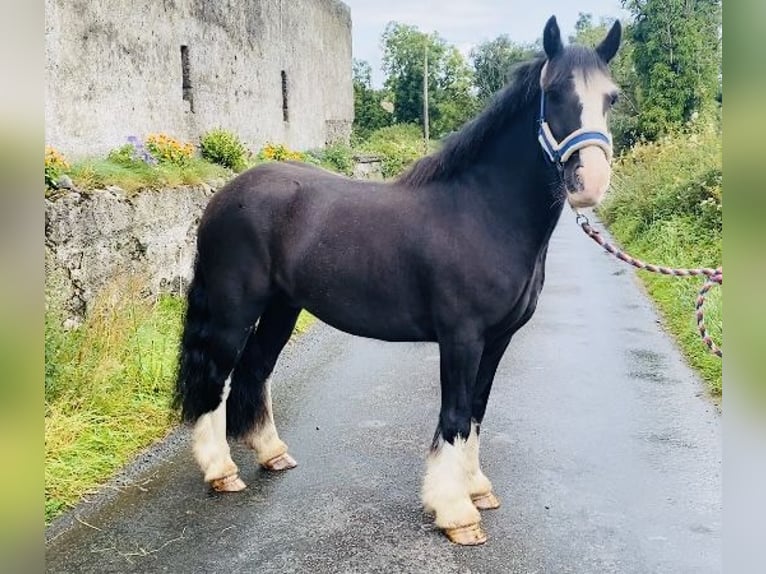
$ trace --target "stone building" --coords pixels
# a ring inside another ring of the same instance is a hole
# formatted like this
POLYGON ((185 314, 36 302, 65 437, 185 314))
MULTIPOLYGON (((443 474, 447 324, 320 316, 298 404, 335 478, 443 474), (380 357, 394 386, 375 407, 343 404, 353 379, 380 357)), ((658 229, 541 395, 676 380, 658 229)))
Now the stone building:
POLYGON ((337 0, 46 0, 46 143, 73 157, 101 154, 126 142, 127 136, 162 132, 192 142, 208 129, 220 126, 235 132, 254 150, 267 141, 283 143, 299 150, 348 139, 353 119, 351 20, 349 7, 337 0))

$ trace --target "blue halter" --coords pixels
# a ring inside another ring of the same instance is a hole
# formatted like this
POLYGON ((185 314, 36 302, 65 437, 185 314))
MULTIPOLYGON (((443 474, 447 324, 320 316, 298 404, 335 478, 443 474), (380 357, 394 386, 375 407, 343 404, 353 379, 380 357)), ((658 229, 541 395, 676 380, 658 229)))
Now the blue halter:
POLYGON ((541 90, 538 140, 551 162, 562 168, 565 163, 576 151, 589 146, 596 146, 603 149, 610 163, 612 158, 612 141, 610 135, 598 130, 589 130, 582 128, 574 131, 560 142, 554 137, 545 119, 545 91, 541 90))

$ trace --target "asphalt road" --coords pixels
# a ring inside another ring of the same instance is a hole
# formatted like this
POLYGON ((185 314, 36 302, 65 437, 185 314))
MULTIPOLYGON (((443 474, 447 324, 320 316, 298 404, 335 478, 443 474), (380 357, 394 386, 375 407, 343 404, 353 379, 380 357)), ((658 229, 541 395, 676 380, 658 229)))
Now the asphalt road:
POLYGON ((185 573, 363 572, 482 573, 704 573, 721 571, 721 419, 697 377, 686 367, 630 269, 611 259, 578 231, 566 212, 550 246, 547 281, 536 316, 514 339, 499 368, 482 431, 482 464, 503 504, 500 509, 482 514, 489 541, 483 547, 455 548, 433 527, 418 502, 425 455, 436 424, 438 408, 438 351, 433 344, 392 344, 352 337, 320 324, 287 348, 277 368, 273 383, 276 423, 300 466, 286 473, 272 474, 258 469, 250 452, 238 445, 232 449, 249 489, 239 494, 210 494, 191 457, 186 432, 175 433, 165 445, 144 455, 100 497, 93 497, 48 530, 47 570, 55 573, 156 572, 185 573))

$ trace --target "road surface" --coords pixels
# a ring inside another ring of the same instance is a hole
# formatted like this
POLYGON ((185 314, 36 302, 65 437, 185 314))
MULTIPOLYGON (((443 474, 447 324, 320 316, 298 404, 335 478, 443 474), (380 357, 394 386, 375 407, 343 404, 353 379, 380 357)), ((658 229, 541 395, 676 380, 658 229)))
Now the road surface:
POLYGON ((721 571, 721 418, 697 377, 686 367, 630 268, 610 258, 580 232, 566 212, 550 245, 547 282, 535 317, 515 337, 499 368, 482 431, 482 465, 503 505, 482 515, 489 539, 484 547, 455 548, 433 526, 419 505, 419 487, 438 412, 438 351, 434 344, 394 344, 352 337, 320 324, 287 348, 276 370, 273 385, 277 425, 300 466, 283 474, 271 474, 258 469, 250 452, 237 445, 232 451, 249 488, 241 494, 210 494, 190 454, 187 431, 175 433, 165 445, 144 455, 104 496, 94 497, 48 529, 47 570, 53 573, 159 572, 180 573, 579 573, 709 573, 721 571))

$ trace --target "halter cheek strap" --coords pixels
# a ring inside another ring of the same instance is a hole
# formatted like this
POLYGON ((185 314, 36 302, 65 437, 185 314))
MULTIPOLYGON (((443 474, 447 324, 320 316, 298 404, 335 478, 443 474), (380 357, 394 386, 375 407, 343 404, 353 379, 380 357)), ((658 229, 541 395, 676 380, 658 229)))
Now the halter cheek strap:
POLYGON ((609 162, 612 160, 612 140, 609 134, 598 130, 589 130, 585 128, 581 128, 571 133, 559 143, 554 137, 545 119, 545 93, 541 89, 541 95, 538 140, 549 159, 560 167, 577 151, 588 146, 597 146, 604 151, 609 162))

